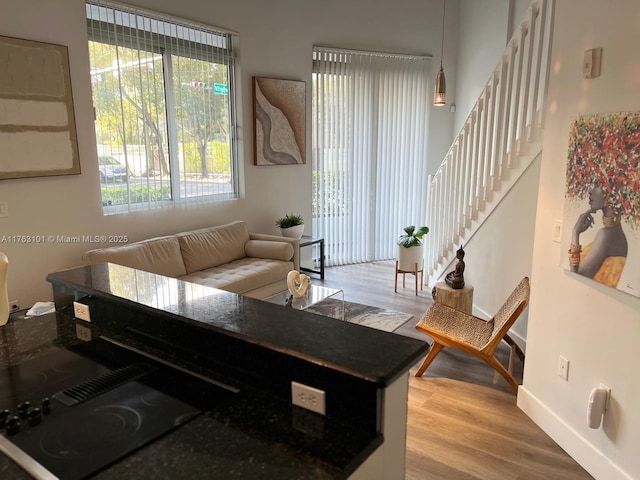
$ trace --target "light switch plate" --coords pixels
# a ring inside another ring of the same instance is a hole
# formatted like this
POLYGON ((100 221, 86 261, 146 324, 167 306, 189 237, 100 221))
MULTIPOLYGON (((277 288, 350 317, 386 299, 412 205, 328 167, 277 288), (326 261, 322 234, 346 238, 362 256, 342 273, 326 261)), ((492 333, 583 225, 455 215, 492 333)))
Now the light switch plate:
POLYGON ((570 362, 568 359, 561 355, 560 357, 559 355, 558 368, 558 376, 559 376, 566 381, 568 381, 569 368, 570 362))
POLYGON ((560 243, 561 239, 562 227, 562 221, 557 219, 555 219, 553 223, 552 241, 557 242, 555 243, 560 243))
POLYGON ((602 48, 595 48, 593 49, 587 50, 584 52, 583 65, 583 77, 587 79, 595 78, 599 76, 601 71, 601 66, 602 48))

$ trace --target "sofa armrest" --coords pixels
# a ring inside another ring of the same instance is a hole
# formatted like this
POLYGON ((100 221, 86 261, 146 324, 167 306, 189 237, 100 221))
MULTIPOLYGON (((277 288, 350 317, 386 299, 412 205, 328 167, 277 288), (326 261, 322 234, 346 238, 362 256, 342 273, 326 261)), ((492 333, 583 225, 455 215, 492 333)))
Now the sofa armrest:
POLYGON ((294 253, 293 258, 294 270, 300 270, 299 243, 301 242, 297 239, 279 236, 273 235, 254 233, 249 233, 250 240, 276 241, 277 242, 287 242, 292 244, 294 253))

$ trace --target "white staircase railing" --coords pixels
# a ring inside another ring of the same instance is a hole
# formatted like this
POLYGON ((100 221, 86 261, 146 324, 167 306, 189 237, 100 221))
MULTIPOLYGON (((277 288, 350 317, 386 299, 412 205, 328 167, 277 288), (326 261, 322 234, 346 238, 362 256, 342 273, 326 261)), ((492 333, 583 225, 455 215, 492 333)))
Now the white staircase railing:
POLYGON ((434 285, 455 258, 455 252, 460 244, 466 244, 491 212, 508 192, 522 173, 541 152, 545 97, 548 77, 553 15, 553 0, 533 0, 524 19, 508 44, 505 52, 435 175, 430 176, 427 211, 430 230, 425 243, 425 267, 429 285, 434 285))

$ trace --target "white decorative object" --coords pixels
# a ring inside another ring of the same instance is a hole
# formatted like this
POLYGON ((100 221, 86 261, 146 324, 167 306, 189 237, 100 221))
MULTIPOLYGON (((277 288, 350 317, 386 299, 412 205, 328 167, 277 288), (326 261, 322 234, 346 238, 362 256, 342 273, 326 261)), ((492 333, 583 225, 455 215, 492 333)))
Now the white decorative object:
POLYGON ((0 252, 0 326, 6 324, 8 320, 9 316, 9 304, 7 290, 7 281, 8 259, 6 255, 2 252, 0 252))
POLYGON ((296 225, 291 227, 285 228, 281 228, 281 233, 283 237, 294 238, 299 239, 301 238, 304 231, 304 224, 299 224, 301 225, 296 225))
POLYGON ((300 274, 297 270, 293 270, 288 273, 287 278, 287 284, 289 292, 295 297, 299 298, 303 297, 306 293, 311 283, 310 277, 304 274, 300 274))
POLYGON ((421 270, 423 265, 423 245, 419 245, 408 248, 402 246, 398 246, 399 270, 415 272, 417 263, 417 270, 421 270))

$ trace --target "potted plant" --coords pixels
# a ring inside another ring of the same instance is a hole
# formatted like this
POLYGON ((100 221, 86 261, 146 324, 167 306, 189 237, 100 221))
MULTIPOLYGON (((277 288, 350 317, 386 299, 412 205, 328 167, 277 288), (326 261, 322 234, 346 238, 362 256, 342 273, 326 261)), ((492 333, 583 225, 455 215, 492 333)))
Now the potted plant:
POLYGON ((429 232, 429 228, 425 226, 416 228, 414 225, 403 227, 404 234, 399 237, 398 244, 398 269, 403 271, 412 272, 418 270, 422 270, 423 262, 422 238, 429 232))
POLYGON ((276 220, 276 226, 280 228, 282 236, 292 238, 301 238, 304 231, 304 221, 302 215, 290 213, 276 220))

